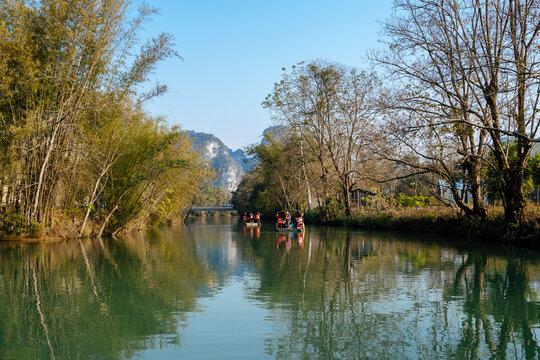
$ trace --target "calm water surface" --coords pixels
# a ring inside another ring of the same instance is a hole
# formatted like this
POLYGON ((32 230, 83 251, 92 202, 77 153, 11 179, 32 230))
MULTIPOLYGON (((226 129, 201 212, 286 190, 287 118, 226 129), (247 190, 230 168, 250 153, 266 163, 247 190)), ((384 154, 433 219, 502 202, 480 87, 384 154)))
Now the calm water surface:
POLYGON ((309 227, 304 236, 293 234, 278 236, 271 226, 250 230, 225 218, 218 218, 212 223, 195 222, 184 228, 174 227, 120 239, 88 239, 49 244, 0 244, 0 359, 371 359, 538 359, 540 352, 540 256, 526 251, 488 246, 457 246, 446 240, 429 236, 316 227, 309 227))

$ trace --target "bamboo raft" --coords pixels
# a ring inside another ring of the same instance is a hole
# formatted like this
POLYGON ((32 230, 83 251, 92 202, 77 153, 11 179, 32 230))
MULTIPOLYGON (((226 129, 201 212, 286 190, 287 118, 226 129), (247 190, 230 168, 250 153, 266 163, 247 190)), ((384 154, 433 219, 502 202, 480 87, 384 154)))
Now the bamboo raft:
POLYGON ((278 227, 276 224, 276 231, 281 232, 304 232, 305 230, 305 226, 306 225, 302 224, 302 228, 289 228, 291 227, 284 228, 278 227))

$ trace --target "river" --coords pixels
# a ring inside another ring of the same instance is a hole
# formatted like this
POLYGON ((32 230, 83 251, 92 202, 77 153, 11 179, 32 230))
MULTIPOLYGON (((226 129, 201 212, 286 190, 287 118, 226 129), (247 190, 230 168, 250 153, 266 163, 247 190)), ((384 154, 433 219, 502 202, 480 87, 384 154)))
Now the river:
POLYGON ((458 244, 458 240, 438 236, 309 226, 304 235, 293 234, 277 235, 270 224, 258 229, 246 229, 229 217, 217 217, 208 222, 198 219, 185 227, 168 227, 117 239, 87 239, 48 243, 0 243, 0 359, 379 359, 538 359, 540 355, 540 255, 510 247, 458 244))

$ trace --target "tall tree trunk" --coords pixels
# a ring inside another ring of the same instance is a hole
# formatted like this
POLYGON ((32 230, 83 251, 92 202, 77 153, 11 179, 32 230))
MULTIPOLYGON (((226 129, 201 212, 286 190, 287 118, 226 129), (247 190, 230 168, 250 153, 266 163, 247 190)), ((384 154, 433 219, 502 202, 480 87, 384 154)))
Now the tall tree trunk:
POLYGON ((523 171, 512 173, 510 177, 507 181, 503 189, 503 192, 505 203, 504 213, 506 222, 519 225, 523 223, 524 217, 525 201, 522 190, 523 180, 523 171))
POLYGON ((97 191, 101 177, 101 175, 96 182, 92 192, 91 196, 87 205, 87 208, 83 222, 79 231, 79 238, 83 235, 86 224, 87 221, 91 211, 93 204, 95 201, 97 191))
POLYGON ((322 191, 322 198, 321 211, 323 219, 326 221, 328 220, 328 213, 326 209, 328 196, 328 183, 327 170, 324 164, 324 158, 321 150, 318 157, 320 163, 321 169, 322 191))
POLYGON ((99 237, 97 238, 101 238, 105 228, 106 228, 107 225, 114 212, 118 209, 118 204, 115 205, 115 206, 107 216, 103 223, 97 236, 99 237))
POLYGON ((344 197, 345 211, 345 216, 346 214, 347 218, 351 218, 352 216, 351 208, 350 203, 350 194, 349 187, 347 184, 343 184, 342 188, 344 197))
POLYGON ((60 122, 59 120, 55 126, 54 125, 53 131, 50 138, 46 154, 40 169, 36 191, 34 197, 34 202, 30 216, 31 220, 35 221, 39 221, 38 210, 43 182, 44 175, 46 171, 47 167, 49 163, 50 157, 54 147, 56 135, 57 135, 60 126, 60 122))
MULTIPOLYGON (((473 209, 466 204, 463 200, 454 182, 450 182, 450 190, 452 194, 454 201, 454 202, 459 209, 462 210, 465 215, 470 216, 474 216, 474 214, 473 209)), ((463 188, 462 193, 465 191, 463 188)))
POLYGON ((482 195, 482 186, 481 188, 482 178, 480 172, 480 162, 475 158, 471 158, 466 161, 465 165, 468 175, 469 182, 473 205, 471 215, 479 218, 483 221, 487 219, 487 211, 482 195))
POLYGON ((98 237, 101 237, 108 223, 109 223, 110 219, 114 213, 119 207, 120 202, 129 189, 126 189, 118 198, 113 208, 109 213, 105 219, 103 224, 102 225, 98 234, 98 237))
POLYGON ((309 213, 312 209, 312 202, 311 189, 309 181, 307 175, 304 156, 303 143, 302 138, 300 138, 300 153, 302 165, 302 172, 304 180, 306 184, 308 207, 308 208, 309 213))
POLYGON ((96 180, 91 197, 87 206, 87 210, 85 214, 85 217, 81 226, 81 228, 79 232, 79 236, 82 236, 84 232, 85 226, 91 211, 91 209, 97 198, 97 194, 100 183, 103 177, 106 173, 110 167, 111 163, 105 167, 96 180))
POLYGON ((281 175, 278 174, 278 178, 280 182, 281 187, 283 192, 287 208, 290 208, 290 204, 286 189, 282 178, 281 175))

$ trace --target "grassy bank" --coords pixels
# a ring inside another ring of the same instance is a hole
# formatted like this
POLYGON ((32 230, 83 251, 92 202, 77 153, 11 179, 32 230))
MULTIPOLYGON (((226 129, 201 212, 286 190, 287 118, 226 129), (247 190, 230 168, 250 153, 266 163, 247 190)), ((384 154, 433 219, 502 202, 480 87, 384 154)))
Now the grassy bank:
MULTIPOLYGON (((14 215, 4 215, 0 217, 0 241, 55 241, 74 238, 78 237, 82 219, 77 218, 65 219, 62 221, 56 221, 52 224, 43 224, 35 222, 28 223, 24 216, 14 215)), ((85 231, 84 236, 89 236, 99 230, 99 224, 91 223, 85 231)))
POLYGON ((519 227, 505 223, 502 210, 497 208, 491 209, 487 221, 482 222, 478 219, 463 216, 445 207, 427 207, 415 209, 408 208, 395 210, 374 212, 361 212, 350 218, 340 217, 325 223, 316 215, 308 216, 306 222, 338 226, 361 228, 369 228, 389 230, 412 231, 459 235, 463 236, 472 241, 499 242, 509 242, 530 245, 540 242, 540 207, 532 205, 527 208, 526 219, 523 225, 519 227))

